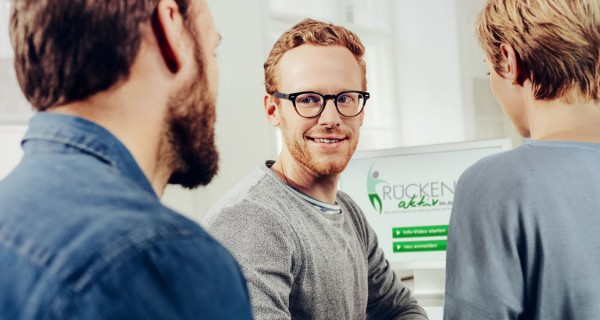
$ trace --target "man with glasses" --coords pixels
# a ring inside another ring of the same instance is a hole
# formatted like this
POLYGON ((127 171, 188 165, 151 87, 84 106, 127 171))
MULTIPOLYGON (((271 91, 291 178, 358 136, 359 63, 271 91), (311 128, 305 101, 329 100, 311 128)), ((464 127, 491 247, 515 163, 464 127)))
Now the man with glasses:
POLYGON ((275 44, 265 64, 266 94, 264 104, 267 116, 272 125, 281 129, 283 148, 277 161, 268 161, 238 185, 212 208, 205 220, 208 230, 230 249, 238 260, 247 279, 256 319, 426 319, 425 313, 391 269, 377 243, 377 237, 356 203, 337 189, 339 177, 356 149, 364 115, 363 111, 370 94, 366 90, 366 67, 363 59, 364 47, 356 35, 342 27, 307 19, 283 34, 275 44))

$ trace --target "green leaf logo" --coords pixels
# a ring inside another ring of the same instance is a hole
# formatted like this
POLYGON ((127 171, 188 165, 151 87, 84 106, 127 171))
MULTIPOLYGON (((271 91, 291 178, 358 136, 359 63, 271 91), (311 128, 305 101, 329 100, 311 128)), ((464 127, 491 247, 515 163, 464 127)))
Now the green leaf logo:
POLYGON ((373 208, 380 214, 382 213, 383 209, 383 204, 380 196, 377 192, 377 185, 384 183, 384 184, 388 184, 386 180, 379 179, 379 171, 373 171, 374 163, 370 167, 367 178, 367 191, 370 202, 373 208))

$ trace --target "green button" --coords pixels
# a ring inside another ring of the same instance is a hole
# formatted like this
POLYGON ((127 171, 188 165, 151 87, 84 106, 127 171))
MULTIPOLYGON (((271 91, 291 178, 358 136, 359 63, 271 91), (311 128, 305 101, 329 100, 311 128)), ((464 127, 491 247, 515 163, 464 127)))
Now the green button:
POLYGON ((413 227, 393 228, 392 230, 393 234, 393 238, 405 238, 420 237, 443 236, 448 236, 448 225, 437 225, 435 226, 417 226, 413 227))
POLYGON ((427 241, 393 242, 393 253, 408 252, 434 251, 446 251, 446 246, 447 240, 432 240, 431 241, 427 241))

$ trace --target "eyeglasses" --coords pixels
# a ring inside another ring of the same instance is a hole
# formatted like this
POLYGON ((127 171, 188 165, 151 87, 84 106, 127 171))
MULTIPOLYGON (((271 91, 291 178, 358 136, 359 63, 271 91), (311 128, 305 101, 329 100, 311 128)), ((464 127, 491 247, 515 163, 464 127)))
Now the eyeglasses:
POLYGON ((363 110, 366 103, 370 96, 369 92, 359 91, 344 91, 334 95, 325 95, 311 91, 303 91, 294 93, 286 94, 278 92, 273 93, 273 97, 285 99, 292 101, 294 107, 298 115, 305 118, 313 118, 319 116, 323 111, 328 100, 332 99, 339 114, 345 117, 354 117, 360 114, 363 110))

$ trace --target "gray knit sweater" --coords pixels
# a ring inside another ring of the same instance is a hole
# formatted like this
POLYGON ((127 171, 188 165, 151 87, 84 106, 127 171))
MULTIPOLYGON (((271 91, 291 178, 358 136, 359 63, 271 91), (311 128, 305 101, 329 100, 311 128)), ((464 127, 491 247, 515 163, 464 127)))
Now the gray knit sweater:
POLYGON ((341 214, 324 214, 310 205, 277 177, 269 168, 273 162, 267 162, 236 186, 211 209, 205 220, 206 228, 232 252, 241 265, 247 280, 256 319, 427 319, 425 312, 417 303, 392 270, 377 243, 377 238, 357 205, 344 193, 338 192, 336 201, 341 207, 341 214))

